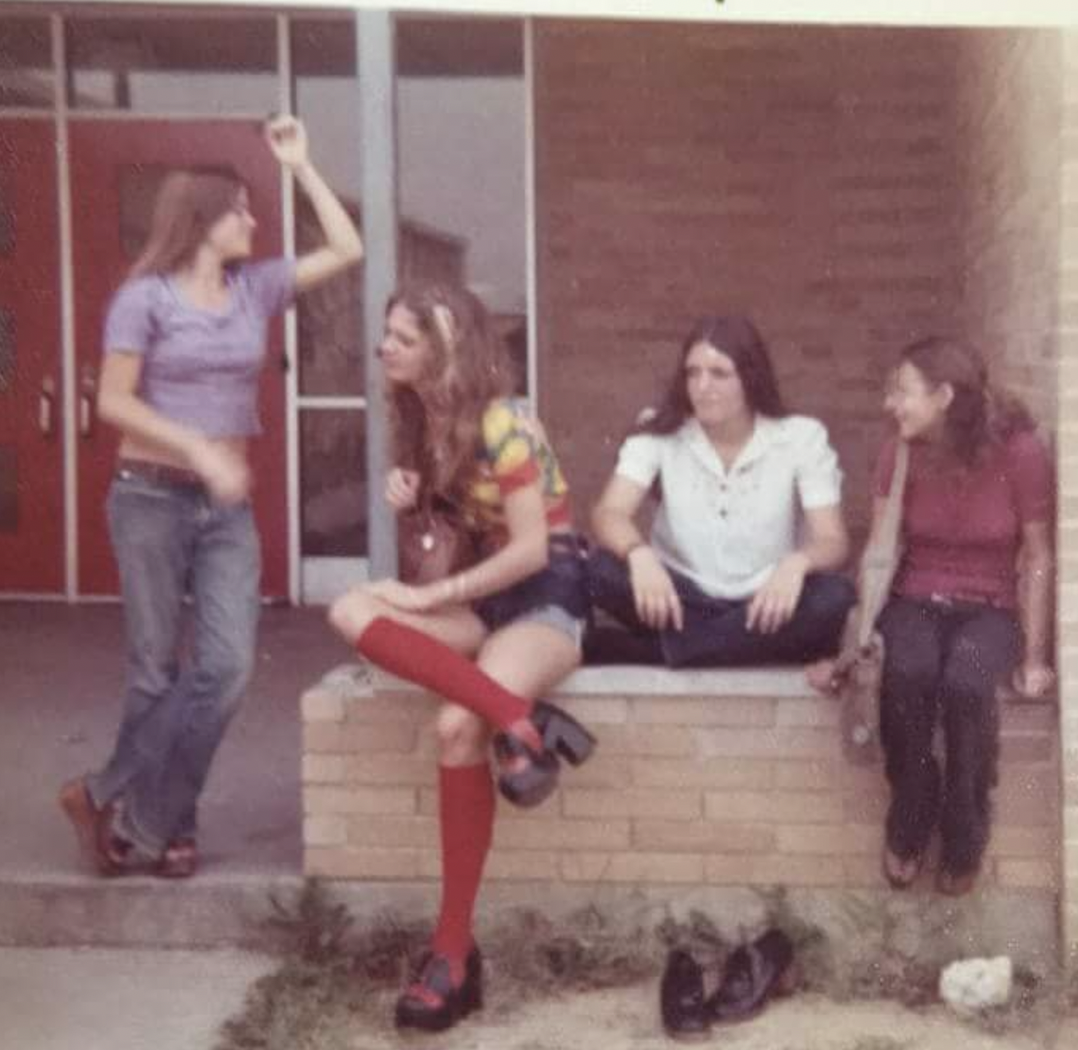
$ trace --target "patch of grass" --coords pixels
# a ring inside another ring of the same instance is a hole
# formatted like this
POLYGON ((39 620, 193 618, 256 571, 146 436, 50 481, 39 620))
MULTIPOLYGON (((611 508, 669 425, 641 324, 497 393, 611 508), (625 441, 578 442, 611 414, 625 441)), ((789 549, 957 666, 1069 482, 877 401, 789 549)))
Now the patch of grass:
POLYGON ((661 961, 656 950, 654 937, 641 929, 627 935, 623 927, 616 927, 598 907, 589 906, 572 913, 560 921, 553 921, 534 909, 519 909, 510 913, 483 941, 484 954, 497 966, 497 980, 490 988, 489 1000, 494 1014, 509 1014, 526 1002, 547 999, 566 993, 629 986, 657 976, 661 961))
MULTIPOLYGON (((355 1033, 365 1027, 385 1029, 390 1022, 392 1002, 413 964, 429 945, 430 925, 406 920, 388 911, 358 933, 344 906, 332 904, 320 883, 311 880, 293 903, 273 900, 274 913, 269 921, 284 946, 280 969, 256 983, 248 995, 242 1015, 226 1024, 215 1050, 356 1050, 355 1033)), ((486 958, 495 961, 498 976, 487 994, 488 1015, 506 1015, 527 1002, 571 992, 631 985, 656 976, 659 966, 654 937, 641 930, 629 936, 595 907, 587 907, 556 923, 531 908, 513 911, 482 944, 486 958)))
POLYGON ((242 1015, 225 1023, 215 1050, 355 1050, 355 1032, 368 1024, 384 1025, 386 988, 399 984, 403 960, 424 940, 427 930, 418 923, 406 923, 389 914, 361 934, 353 934, 354 920, 343 905, 333 904, 319 881, 311 879, 292 903, 271 897, 273 913, 267 922, 282 944, 282 963, 275 972, 261 979, 248 991, 242 1015))
MULTIPOLYGON (((393 1002, 412 965, 429 944, 430 925, 384 911, 361 929, 343 905, 333 903, 319 882, 311 880, 293 901, 274 900, 270 923, 282 945, 282 965, 250 989, 243 1013, 226 1025, 215 1050, 362 1050, 365 1031, 374 1046, 390 1033, 393 1002)), ((509 913, 481 941, 488 967, 487 1016, 505 1018, 526 1003, 576 992, 640 985, 654 995, 666 948, 689 949, 715 981, 732 946, 707 914, 692 910, 684 920, 668 916, 655 927, 628 929, 593 904, 557 921, 526 907, 509 913)), ((879 910, 848 916, 851 935, 869 932, 882 949, 840 974, 834 965, 833 948, 823 931, 799 916, 783 890, 763 892, 764 915, 759 928, 745 933, 751 937, 770 925, 781 929, 793 940, 804 987, 839 1002, 856 998, 887 998, 915 1008, 936 1002, 937 969, 920 962, 894 933, 895 917, 879 910)), ((1008 1006, 980 1014, 965 1022, 972 1028, 998 1035, 1048 1029, 1054 1019, 1075 1008, 1077 988, 1060 977, 1048 982, 1021 968, 1015 972, 1015 993, 1008 1006)), ((909 1050, 910 1042, 886 1037, 860 1038, 846 1050, 909 1050)))

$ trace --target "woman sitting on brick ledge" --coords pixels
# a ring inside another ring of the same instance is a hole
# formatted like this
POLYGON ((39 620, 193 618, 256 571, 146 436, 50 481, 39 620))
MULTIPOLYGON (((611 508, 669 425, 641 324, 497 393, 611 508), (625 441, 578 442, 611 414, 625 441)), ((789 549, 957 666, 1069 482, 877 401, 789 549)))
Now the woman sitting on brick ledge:
MULTIPOLYGON (((931 834, 939 821, 942 844, 938 889, 953 895, 967 892, 974 883, 990 831, 989 792, 995 782, 998 745, 997 686, 1013 672, 1016 689, 1035 698, 1050 689, 1053 679, 1046 655, 1052 577, 1050 538, 1052 478, 1050 460, 1027 411, 1016 400, 992 394, 983 360, 974 349, 952 340, 932 338, 911 344, 903 352, 885 403, 910 451, 902 520, 903 552, 890 599, 877 622, 886 646, 881 696, 881 736, 891 790, 883 864, 885 877, 898 889, 916 880, 931 834), (932 745, 936 721, 941 715, 946 737, 946 777, 943 785, 932 745)), ((881 518, 895 463, 896 441, 886 444, 878 462, 874 525, 881 518)))
POLYGON ((835 651, 854 595, 851 583, 833 572, 847 557, 848 541, 840 506, 841 473, 824 426, 814 419, 785 412, 766 347, 753 324, 741 316, 707 317, 696 324, 685 339, 664 405, 623 443, 614 472, 592 514, 592 526, 602 547, 588 562, 592 602, 629 629, 599 628, 589 633, 585 658, 590 662, 664 663, 672 667, 713 667, 810 661, 835 651), (649 493, 657 488, 660 502, 648 540, 633 521, 649 493))
POLYGON ((494 728, 500 791, 517 805, 537 805, 555 789, 560 756, 578 766, 595 746, 591 734, 556 706, 536 700, 577 666, 588 601, 581 547, 571 525, 567 486, 541 427, 524 417, 508 393, 511 387, 507 356, 479 299, 464 290, 423 284, 397 292, 389 302, 380 353, 389 389, 396 463, 387 480, 386 497, 397 512, 428 505, 432 494, 454 506, 477 537, 481 560, 465 570, 432 583, 412 586, 390 578, 353 590, 335 602, 330 613, 331 624, 370 661, 451 701, 439 711, 439 805, 443 862, 443 902, 430 953, 414 984, 397 1000, 397 1025, 438 1031, 481 1005, 481 962, 471 933, 472 912, 492 834, 495 806, 488 755, 488 733, 494 728))

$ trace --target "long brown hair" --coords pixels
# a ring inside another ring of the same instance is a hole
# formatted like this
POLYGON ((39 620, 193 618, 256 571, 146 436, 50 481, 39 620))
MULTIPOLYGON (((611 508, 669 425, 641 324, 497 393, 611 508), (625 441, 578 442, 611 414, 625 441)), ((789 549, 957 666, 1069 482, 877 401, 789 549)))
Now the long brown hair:
POLYGON ((741 315, 710 315, 697 320, 682 342, 676 370, 670 380, 662 404, 655 414, 641 422, 635 432, 658 434, 674 433, 693 413, 687 387, 686 360, 693 347, 699 343, 706 343, 731 358, 741 381, 747 406, 753 412, 776 418, 785 416, 787 411, 778 388, 769 352, 758 330, 748 318, 741 315))
POLYGON ((420 473, 422 491, 457 499, 476 469, 476 455, 481 443, 481 418, 490 400, 510 394, 513 386, 511 365, 503 341, 495 334, 488 311, 478 297, 469 291, 443 282, 412 282, 394 291, 387 304, 386 315, 397 305, 408 310, 433 350, 421 396, 412 386, 396 385, 389 387, 390 421, 397 464, 420 473))
POLYGON ((207 166, 173 171, 165 177, 156 197, 148 241, 128 274, 129 279, 150 274, 162 274, 174 272, 189 263, 215 223, 236 206, 245 183, 235 170, 227 166, 207 166))
POLYGON ((1023 402, 1013 394, 994 388, 990 382, 987 365, 981 353, 973 346, 954 338, 934 336, 912 342, 900 352, 900 363, 910 363, 934 389, 945 383, 951 385, 953 397, 944 417, 944 440, 949 452, 967 466, 974 466, 988 447, 1004 442, 1017 432, 1035 429, 1035 422, 1023 402))

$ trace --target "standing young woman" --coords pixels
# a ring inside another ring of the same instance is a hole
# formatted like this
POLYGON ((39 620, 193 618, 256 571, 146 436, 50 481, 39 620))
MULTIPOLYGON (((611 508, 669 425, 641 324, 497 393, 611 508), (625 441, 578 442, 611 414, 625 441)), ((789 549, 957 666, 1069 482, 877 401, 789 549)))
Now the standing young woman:
POLYGON ((100 873, 113 875, 148 866, 162 876, 187 877, 197 870, 196 807, 212 760, 252 669, 259 604, 260 549, 249 500, 248 441, 260 431, 256 400, 269 318, 299 293, 324 281, 361 259, 362 243, 350 218, 309 160, 305 129, 295 118, 281 117, 266 124, 267 146, 308 195, 326 238, 327 245, 298 259, 277 258, 248 264, 255 226, 245 185, 233 170, 208 168, 174 172, 165 179, 156 202, 148 244, 111 302, 106 319, 98 411, 121 432, 118 461, 107 503, 110 536, 120 572, 127 633, 127 687, 123 717, 111 758, 100 772, 67 782, 59 797, 86 854, 100 873), (186 648, 180 653, 184 596, 193 598, 186 648))
POLYGON ((572 531, 567 486, 540 426, 523 416, 510 396, 510 371, 505 351, 480 300, 463 290, 429 283, 398 291, 389 302, 380 355, 389 389, 396 466, 388 476, 385 495, 397 512, 428 503, 433 495, 452 504, 478 540, 480 560, 469 568, 433 583, 411 586, 389 578, 352 591, 332 605, 330 622, 367 660, 448 700, 438 713, 439 806, 443 875, 441 910, 430 951, 416 979, 397 1001, 397 1025, 440 1031, 481 1004, 481 959, 472 935, 472 913, 492 835, 496 807, 487 745, 493 729, 500 791, 516 805, 536 806, 556 787, 560 756, 577 765, 588 757, 595 743, 588 731, 554 705, 536 700, 579 664, 582 631, 587 612, 585 579, 578 539, 572 531))
MULTIPOLYGON (((885 403, 910 451, 901 525, 903 552, 889 600, 877 623, 886 645, 881 695, 881 737, 891 791, 883 859, 884 875, 895 888, 908 887, 918 876, 929 840, 938 823, 942 841, 938 889, 952 895, 966 893, 974 884, 990 832, 990 790, 995 783, 998 745, 997 686, 1011 675, 1020 693, 1040 697, 1054 681, 1047 655, 1053 577, 1051 543, 1053 489, 1051 463, 1028 412, 1016 400, 992 391, 983 359, 973 348, 951 339, 930 338, 909 345, 903 352, 885 403), (946 737, 945 779, 931 748, 936 724, 941 717, 946 737)), ((874 529, 881 519, 896 459, 896 440, 884 447, 878 465, 874 529)))
POLYGON ((814 419, 785 412, 767 350, 753 323, 739 315, 702 318, 686 336, 663 407, 622 444, 615 471, 592 513, 593 528, 602 547, 588 561, 592 602, 629 629, 597 629, 588 640, 588 660, 666 663, 674 668, 810 661, 835 651, 854 594, 850 582, 832 572, 843 563, 849 546, 840 506, 841 474, 824 426, 814 419), (649 538, 643 535, 634 520, 650 492, 658 488, 660 502, 649 538))

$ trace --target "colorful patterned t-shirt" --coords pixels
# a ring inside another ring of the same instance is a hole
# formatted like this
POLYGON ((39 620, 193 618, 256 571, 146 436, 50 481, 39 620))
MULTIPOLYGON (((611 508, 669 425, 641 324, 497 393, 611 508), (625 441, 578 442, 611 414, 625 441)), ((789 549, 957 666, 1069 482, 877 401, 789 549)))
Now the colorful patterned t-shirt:
POLYGON ((524 404, 514 398, 501 398, 491 402, 484 413, 481 426, 482 446, 478 455, 477 471, 464 496, 463 511, 467 525, 482 536, 485 543, 496 547, 506 542, 508 535, 505 522, 504 501, 512 492, 540 481, 548 528, 572 524, 567 484, 540 423, 528 414, 524 404))

